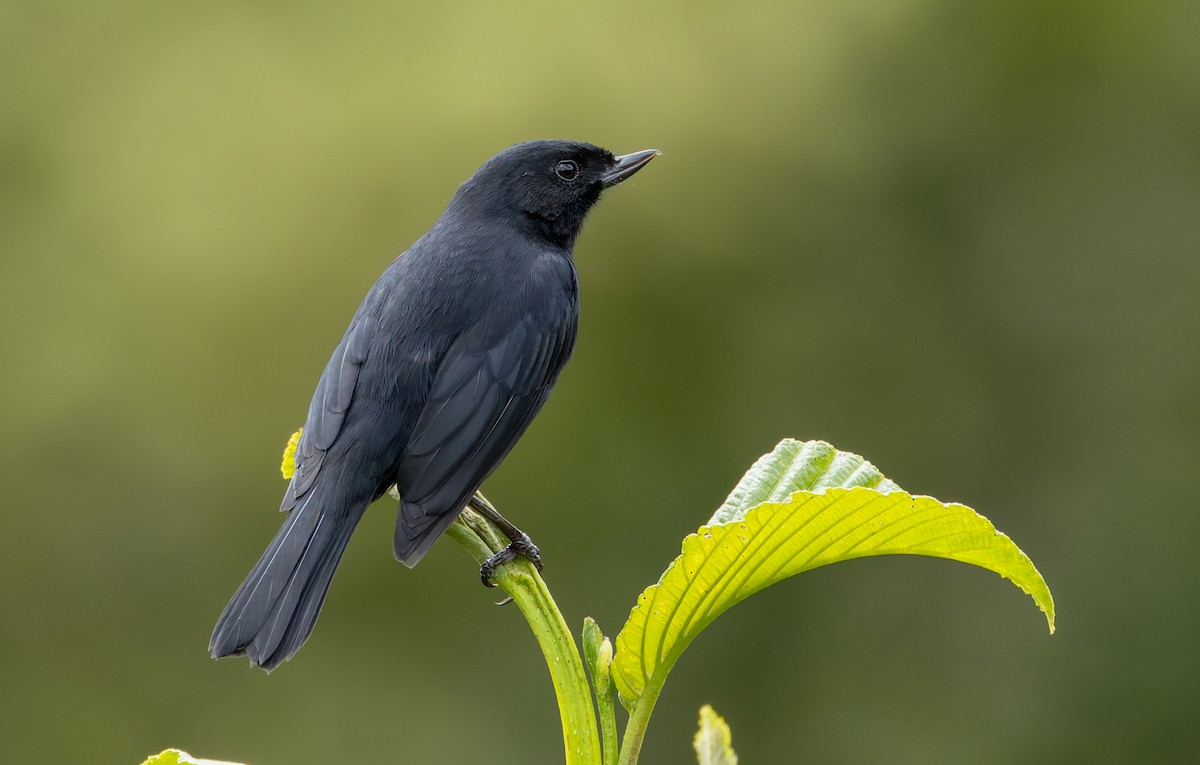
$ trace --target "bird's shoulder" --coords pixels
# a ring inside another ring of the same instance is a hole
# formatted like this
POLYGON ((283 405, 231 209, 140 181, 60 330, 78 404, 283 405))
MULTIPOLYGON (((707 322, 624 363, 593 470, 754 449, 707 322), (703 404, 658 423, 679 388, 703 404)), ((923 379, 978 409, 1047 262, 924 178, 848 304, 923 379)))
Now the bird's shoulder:
POLYGON ((499 223, 487 221, 468 227, 439 223, 389 265, 366 302, 377 304, 377 310, 392 314, 414 311, 423 315, 436 314, 446 317, 464 312, 456 318, 463 320, 478 311, 485 311, 498 320, 497 314, 533 314, 547 319, 570 312, 578 301, 578 281, 570 251, 535 240, 499 223))

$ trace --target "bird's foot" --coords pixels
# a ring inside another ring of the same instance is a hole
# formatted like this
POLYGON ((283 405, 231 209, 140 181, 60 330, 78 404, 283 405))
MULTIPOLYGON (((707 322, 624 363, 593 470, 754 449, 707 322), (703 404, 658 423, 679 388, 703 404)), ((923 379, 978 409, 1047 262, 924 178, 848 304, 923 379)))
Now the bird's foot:
POLYGON ((538 548, 527 534, 521 533, 507 547, 488 558, 480 567, 481 580, 486 587, 494 588, 496 586, 492 579, 496 570, 500 565, 512 561, 519 555, 529 560, 540 573, 544 568, 538 548))

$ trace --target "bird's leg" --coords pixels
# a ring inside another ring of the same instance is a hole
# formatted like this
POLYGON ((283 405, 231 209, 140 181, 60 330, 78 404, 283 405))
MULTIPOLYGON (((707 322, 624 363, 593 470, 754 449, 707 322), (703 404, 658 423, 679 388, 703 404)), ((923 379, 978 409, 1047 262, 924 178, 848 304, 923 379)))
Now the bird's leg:
POLYGON ((500 529, 510 541, 509 545, 486 560, 480 567, 480 573, 484 586, 495 587, 492 577, 497 567, 514 559, 519 555, 528 559, 540 573, 543 567, 539 550, 528 535, 504 518, 499 513, 480 493, 476 492, 468 502, 468 506, 477 512, 500 529))

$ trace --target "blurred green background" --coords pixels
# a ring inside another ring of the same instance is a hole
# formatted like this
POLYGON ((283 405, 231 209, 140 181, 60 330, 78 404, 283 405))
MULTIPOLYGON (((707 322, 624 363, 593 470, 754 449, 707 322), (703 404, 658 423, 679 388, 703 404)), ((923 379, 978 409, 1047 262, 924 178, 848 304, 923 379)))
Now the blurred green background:
POLYGON ((906 489, 976 506, 1029 553, 1054 589, 1061 621, 1053 638, 1029 598, 989 573, 937 560, 888 558, 823 569, 770 590, 724 617, 684 655, 654 715, 643 762, 687 763, 698 706, 709 702, 730 721, 743 763, 1195 762, 1200 750, 1197 467, 1200 460, 1200 4, 1172 3, 907 0, 615 3, 0 2, 0 459, 5 511, 0 543, 0 762, 134 763, 165 746, 261 765, 346 762, 561 763, 561 741, 548 675, 517 610, 494 608, 465 552, 443 541, 414 572, 391 560, 392 504, 373 508, 350 546, 312 641, 273 676, 206 656, 213 621, 279 524, 279 455, 351 313, 383 267, 432 223, 458 184, 494 152, 528 137, 575 137, 622 152, 657 146, 666 155, 599 205, 577 247, 584 315, 578 348, 547 408, 486 489, 544 548, 549 582, 573 627, 589 613, 614 635, 634 602, 752 461, 783 437, 822 438, 868 457, 906 489))

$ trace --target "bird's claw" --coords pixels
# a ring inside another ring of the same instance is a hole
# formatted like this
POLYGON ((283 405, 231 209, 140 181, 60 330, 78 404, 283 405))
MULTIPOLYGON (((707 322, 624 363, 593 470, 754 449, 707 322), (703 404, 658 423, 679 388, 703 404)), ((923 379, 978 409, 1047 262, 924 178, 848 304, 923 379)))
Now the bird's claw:
POLYGON ((491 588, 497 587, 492 579, 498 567, 515 559, 518 555, 530 561, 539 573, 544 569, 539 549, 527 534, 521 533, 519 537, 511 541, 509 545, 486 560, 480 567, 480 575, 484 586, 491 588))

